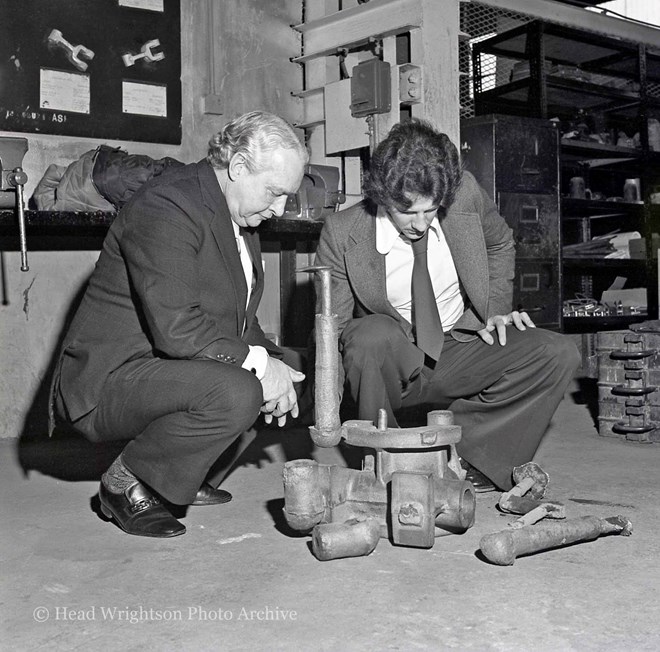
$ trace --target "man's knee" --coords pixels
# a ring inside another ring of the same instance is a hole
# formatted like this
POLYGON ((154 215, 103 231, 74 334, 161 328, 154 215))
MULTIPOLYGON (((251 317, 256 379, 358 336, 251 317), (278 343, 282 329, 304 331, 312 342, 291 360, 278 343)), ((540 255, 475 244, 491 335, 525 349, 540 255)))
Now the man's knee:
POLYGON ((351 349, 359 351, 376 350, 381 350, 384 343, 406 336, 401 327, 392 317, 379 314, 374 314, 352 320, 345 328, 341 336, 341 343, 344 351, 351 349))
POLYGON ((224 422, 230 422, 237 432, 250 428, 258 417, 263 401, 263 390, 260 382, 255 375, 246 370, 240 369, 233 377, 229 389, 226 377, 219 377, 218 382, 210 386, 204 396, 200 408, 212 414, 215 413, 224 422))
POLYGON ((560 341, 557 345, 557 350, 556 354, 558 359, 563 365, 564 367, 572 369, 574 373, 581 366, 582 362, 581 353, 573 340, 569 337, 565 336, 561 336, 560 341))
POLYGON ((551 360, 559 367, 575 371, 581 364, 581 355, 575 343, 571 337, 553 332, 546 345, 546 355, 551 360))
POLYGON ((527 330, 527 332, 534 336, 539 358, 543 364, 555 369, 559 372, 563 373, 567 371, 574 373, 581 365, 581 355, 573 339, 569 336, 542 329, 527 330))

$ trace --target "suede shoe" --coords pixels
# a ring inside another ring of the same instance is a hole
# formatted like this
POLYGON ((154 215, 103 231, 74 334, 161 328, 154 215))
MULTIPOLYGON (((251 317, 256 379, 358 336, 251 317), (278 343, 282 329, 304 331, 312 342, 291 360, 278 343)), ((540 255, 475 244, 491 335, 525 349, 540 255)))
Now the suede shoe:
POLYGON ((137 482, 129 487, 121 494, 116 494, 109 491, 102 482, 99 491, 99 497, 101 510, 106 517, 112 519, 126 532, 132 535, 163 538, 177 536, 185 533, 186 529, 162 504, 143 484, 137 482))
POLYGON ((496 487, 484 474, 464 460, 462 458, 460 461, 462 468, 466 471, 466 475, 465 479, 473 484, 476 493, 483 493, 495 491, 496 487))
POLYGON ((209 483, 204 482, 198 491, 194 500, 190 505, 197 506, 215 505, 227 503, 232 500, 232 494, 224 490, 212 487, 209 483))

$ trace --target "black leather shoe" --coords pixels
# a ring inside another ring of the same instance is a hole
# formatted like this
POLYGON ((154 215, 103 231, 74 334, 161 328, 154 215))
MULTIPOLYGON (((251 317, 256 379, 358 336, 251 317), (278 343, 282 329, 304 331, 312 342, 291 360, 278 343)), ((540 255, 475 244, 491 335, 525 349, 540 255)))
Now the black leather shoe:
POLYGON ((204 482, 198 491, 194 500, 190 505, 197 506, 215 505, 227 503, 232 500, 232 494, 224 490, 212 487, 209 483, 204 482))
POLYGON ((466 475, 465 479, 473 484, 476 493, 483 493, 495 491, 496 487, 486 476, 477 469, 462 459, 460 460, 462 468, 466 471, 466 475))
POLYGON ((143 484, 137 482, 120 494, 111 493, 102 482, 99 491, 99 497, 101 510, 105 516, 112 519, 126 532, 133 535, 163 538, 177 536, 185 533, 186 529, 162 504, 143 484))

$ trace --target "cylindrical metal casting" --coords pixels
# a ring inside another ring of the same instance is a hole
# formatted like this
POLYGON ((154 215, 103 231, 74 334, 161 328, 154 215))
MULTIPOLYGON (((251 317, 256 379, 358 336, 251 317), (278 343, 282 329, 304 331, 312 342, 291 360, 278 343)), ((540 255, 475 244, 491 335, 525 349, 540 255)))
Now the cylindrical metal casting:
POLYGON ((283 471, 284 489, 284 515, 289 526, 298 531, 309 531, 322 520, 325 509, 322 485, 319 475, 320 467, 314 460, 300 459, 285 463, 283 471))
POLYGON ((342 431, 339 410, 338 372, 339 356, 337 348, 338 336, 337 315, 316 314, 315 318, 316 338, 315 385, 315 425, 310 428, 310 433, 315 444, 322 447, 332 447, 337 445, 341 439, 342 431))
POLYGON ((370 518, 360 522, 336 523, 329 523, 316 526, 312 533, 312 551, 316 558, 322 561, 347 557, 355 557, 368 555, 375 549, 380 537, 380 524, 378 519, 370 518))
POLYGON ((441 496, 444 504, 441 512, 436 516, 435 523, 436 527, 451 533, 457 533, 464 532, 474 524, 476 507, 476 492, 471 482, 464 481, 436 479, 437 496, 441 496))
POLYGON ((432 425, 436 426, 445 425, 454 425, 454 419, 453 412, 449 410, 434 410, 427 413, 427 425, 431 426, 432 425))

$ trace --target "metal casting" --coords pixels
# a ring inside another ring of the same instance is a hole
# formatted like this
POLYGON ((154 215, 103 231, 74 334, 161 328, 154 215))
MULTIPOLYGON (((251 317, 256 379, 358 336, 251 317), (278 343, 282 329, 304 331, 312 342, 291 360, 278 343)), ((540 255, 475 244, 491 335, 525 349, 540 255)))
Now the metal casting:
POLYGON ((474 524, 476 497, 473 485, 466 480, 455 447, 461 436, 461 427, 454 424, 452 411, 438 410, 427 413, 427 425, 413 428, 388 428, 385 410, 380 410, 378 423, 354 419, 341 424, 339 416, 337 315, 331 314, 331 280, 329 267, 308 267, 299 271, 316 272, 319 276, 321 312, 315 316, 316 346, 315 425, 309 428, 315 445, 332 448, 341 442, 365 449, 362 470, 323 464, 307 459, 286 462, 284 469, 284 512, 288 525, 297 531, 312 532, 312 552, 320 560, 367 555, 374 550, 380 538, 389 538, 394 545, 431 548, 436 537, 465 531, 474 524))

